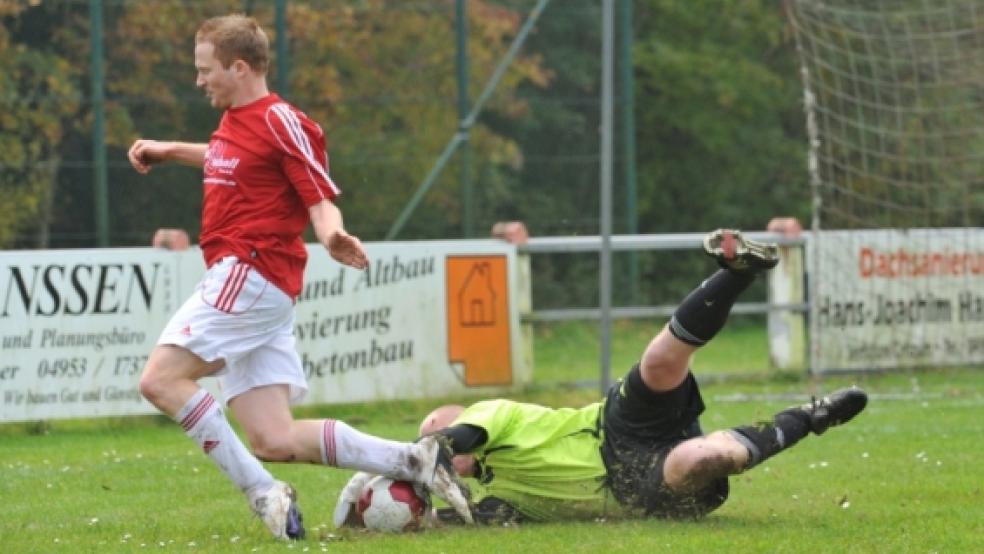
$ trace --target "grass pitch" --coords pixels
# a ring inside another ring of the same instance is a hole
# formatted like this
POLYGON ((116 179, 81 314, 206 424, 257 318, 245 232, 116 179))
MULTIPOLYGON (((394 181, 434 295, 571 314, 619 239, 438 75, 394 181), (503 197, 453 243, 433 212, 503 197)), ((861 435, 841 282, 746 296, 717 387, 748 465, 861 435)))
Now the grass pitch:
MULTIPOLYGON (((760 420, 815 393, 856 382, 872 394, 870 405, 854 422, 805 441, 752 471, 732 478, 729 502, 704 520, 695 522, 636 521, 547 524, 497 528, 446 529, 396 536, 334 530, 329 523, 336 496, 348 472, 313 466, 270 465, 273 473, 297 486, 310 538, 294 544, 272 542, 261 522, 253 517, 240 494, 167 418, 151 417, 0 426, 0 552, 401 552, 718 552, 976 552, 984 535, 984 400, 981 369, 928 371, 812 379, 796 374, 766 372, 764 333, 757 325, 736 325, 693 363, 701 375, 718 376, 703 383, 707 411, 702 419, 705 431, 760 420), (745 370, 735 374, 736 360, 747 360, 745 370)), ((596 379, 595 325, 566 324, 537 329, 537 383, 522 399, 558 405, 577 405, 598 398, 597 387, 567 387, 557 382, 596 379)), ((419 417, 437 402, 398 402, 383 404, 304 408, 299 415, 341 418, 369 432, 400 439, 412 438, 419 417)), ((652 335, 654 324, 622 323, 616 330, 614 374, 620 376, 652 335)))

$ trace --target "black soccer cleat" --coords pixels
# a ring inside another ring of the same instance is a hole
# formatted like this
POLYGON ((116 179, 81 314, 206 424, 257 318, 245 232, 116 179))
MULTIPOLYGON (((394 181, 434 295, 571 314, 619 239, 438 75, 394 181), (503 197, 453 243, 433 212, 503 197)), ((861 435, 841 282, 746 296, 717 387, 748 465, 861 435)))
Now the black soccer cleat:
POLYGON ((777 245, 759 242, 744 238, 739 230, 719 229, 706 235, 703 240, 703 248, 706 254, 715 259, 721 267, 741 274, 752 274, 771 269, 777 265, 779 260, 779 251, 777 245))
POLYGON ((867 403, 867 394, 859 388, 847 388, 838 390, 825 397, 818 399, 814 397, 810 402, 802 405, 801 409, 805 411, 809 417, 811 431, 818 435, 822 434, 830 427, 840 425, 849 421, 864 409, 867 403))

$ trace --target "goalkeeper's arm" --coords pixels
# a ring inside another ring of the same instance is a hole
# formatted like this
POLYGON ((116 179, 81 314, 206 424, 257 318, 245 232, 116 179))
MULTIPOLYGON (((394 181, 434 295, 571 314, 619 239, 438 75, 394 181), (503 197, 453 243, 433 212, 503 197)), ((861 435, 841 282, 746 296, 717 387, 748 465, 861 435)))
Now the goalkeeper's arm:
POLYGON ((435 433, 445 438, 454 455, 472 453, 485 445, 488 441, 488 434, 486 430, 480 427, 468 424, 459 424, 436 431, 435 433))
MULTIPOLYGON (((439 430, 434 433, 445 438, 454 455, 473 453, 481 448, 488 442, 488 432, 483 428, 469 424, 458 424, 439 430)), ((487 496, 471 509, 473 517, 477 523, 494 525, 523 522, 524 518, 518 510, 506 502, 493 496, 487 496)), ((445 524, 459 524, 464 523, 460 515, 450 508, 438 508, 434 510, 434 515, 439 522, 445 524)), ((474 471, 480 471, 479 467, 475 464, 474 471)), ((472 477, 481 477, 477 474, 472 477)))

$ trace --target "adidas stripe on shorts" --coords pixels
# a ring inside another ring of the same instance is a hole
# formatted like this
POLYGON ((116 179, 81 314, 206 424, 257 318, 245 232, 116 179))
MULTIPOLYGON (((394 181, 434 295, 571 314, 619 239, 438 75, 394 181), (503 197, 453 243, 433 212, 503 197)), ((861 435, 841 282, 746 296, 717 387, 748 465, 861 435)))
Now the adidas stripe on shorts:
POLYGON ((226 402, 252 388, 276 384, 289 384, 291 402, 298 402, 306 395, 308 388, 300 360, 295 348, 293 299, 268 281, 251 266, 241 262, 235 257, 225 257, 208 269, 192 296, 173 315, 158 340, 157 345, 176 345, 187 349, 208 362, 224 358, 226 366, 216 373, 226 402))

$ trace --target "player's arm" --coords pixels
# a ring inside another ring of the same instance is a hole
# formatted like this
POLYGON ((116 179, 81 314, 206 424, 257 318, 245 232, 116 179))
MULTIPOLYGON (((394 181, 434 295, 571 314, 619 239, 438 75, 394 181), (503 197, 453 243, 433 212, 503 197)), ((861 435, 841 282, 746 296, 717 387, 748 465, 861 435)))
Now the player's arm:
POLYGON ((145 139, 137 139, 128 151, 128 159, 135 170, 142 174, 148 173, 154 164, 171 161, 190 166, 200 168, 204 166, 204 161, 208 145, 204 143, 190 143, 167 141, 160 141, 145 139))
POLYGON ((357 269, 365 269, 368 265, 368 257, 359 239, 345 231, 340 209, 331 201, 341 193, 328 174, 328 161, 323 134, 317 125, 285 104, 275 104, 268 109, 266 116, 268 127, 273 134, 272 143, 278 145, 282 151, 281 167, 287 179, 308 208, 311 222, 318 240, 336 261, 357 269))
POLYGON ((335 260, 343 264, 359 269, 363 269, 368 266, 368 257, 359 239, 345 231, 341 212, 335 204, 326 198, 308 207, 311 221, 317 238, 335 260))

